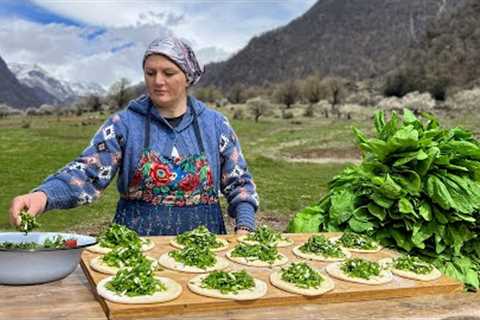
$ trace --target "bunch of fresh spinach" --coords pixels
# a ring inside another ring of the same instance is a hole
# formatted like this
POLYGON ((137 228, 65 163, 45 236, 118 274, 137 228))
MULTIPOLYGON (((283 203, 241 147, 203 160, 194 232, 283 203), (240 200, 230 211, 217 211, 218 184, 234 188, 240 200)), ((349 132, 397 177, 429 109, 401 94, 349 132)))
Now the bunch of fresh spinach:
POLYGON ((385 245, 401 249, 413 255, 419 256, 432 263, 443 272, 462 281, 470 288, 479 288, 480 254, 480 241, 477 235, 480 230, 480 144, 471 132, 458 128, 444 129, 433 115, 425 114, 418 118, 410 110, 404 110, 403 120, 394 112, 387 122, 383 112, 377 112, 373 120, 377 135, 370 139, 360 131, 354 128, 356 138, 363 155, 361 164, 348 167, 329 183, 329 190, 319 202, 298 212, 290 222, 288 228, 290 232, 349 231, 366 234, 385 245))

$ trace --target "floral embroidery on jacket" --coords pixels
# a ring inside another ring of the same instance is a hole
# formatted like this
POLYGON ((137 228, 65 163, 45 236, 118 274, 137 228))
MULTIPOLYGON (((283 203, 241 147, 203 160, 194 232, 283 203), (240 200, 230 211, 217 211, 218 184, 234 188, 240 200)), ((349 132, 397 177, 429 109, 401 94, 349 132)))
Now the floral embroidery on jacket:
POLYGON ((211 170, 206 159, 205 155, 195 155, 183 158, 178 157, 172 158, 163 157, 152 151, 147 151, 143 155, 130 184, 127 198, 132 199, 140 199, 153 204, 162 204, 174 206, 185 206, 201 204, 209 204, 216 203, 218 199, 214 186, 211 170))

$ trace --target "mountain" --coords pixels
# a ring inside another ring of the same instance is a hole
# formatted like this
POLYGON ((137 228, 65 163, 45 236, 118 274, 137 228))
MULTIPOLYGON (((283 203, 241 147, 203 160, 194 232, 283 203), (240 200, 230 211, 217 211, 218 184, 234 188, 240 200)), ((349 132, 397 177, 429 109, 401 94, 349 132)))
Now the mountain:
POLYGON ((104 88, 97 83, 93 82, 64 82, 65 84, 66 85, 70 87, 77 96, 86 96, 91 95, 104 96, 107 92, 104 88))
POLYGON ((58 80, 47 71, 41 67, 35 64, 34 65, 15 63, 10 63, 9 67, 20 82, 36 91, 37 95, 41 95, 41 100, 45 103, 56 105, 63 104, 70 104, 81 96, 86 96, 92 94, 101 96, 105 94, 106 92, 100 85, 92 82, 90 83, 82 83, 78 82, 72 83, 66 81, 58 80), (41 94, 46 92, 48 94, 41 94))
POLYGON ((421 46, 410 54, 405 66, 411 70, 418 70, 417 79, 423 76, 428 85, 429 79, 439 79, 444 81, 449 87, 466 88, 470 88, 480 85, 480 71, 479 67, 480 63, 480 18, 480 1, 476 0, 467 0, 463 6, 457 10, 448 13, 432 23, 428 28, 421 46))
POLYGON ((322 76, 335 75, 356 80, 376 77, 394 68, 405 56, 409 49, 419 46, 426 33, 427 26, 463 5, 466 0, 319 0, 304 14, 287 25, 254 37, 246 47, 224 62, 210 64, 205 67, 207 71, 199 85, 213 85, 224 88, 231 86, 237 83, 250 86, 301 78, 318 71, 322 76))
POLYGON ((16 108, 23 109, 30 107, 34 107, 42 105, 42 100, 38 97, 38 93, 34 90, 20 83, 13 73, 10 70, 4 60, 0 56, 0 102, 16 108))

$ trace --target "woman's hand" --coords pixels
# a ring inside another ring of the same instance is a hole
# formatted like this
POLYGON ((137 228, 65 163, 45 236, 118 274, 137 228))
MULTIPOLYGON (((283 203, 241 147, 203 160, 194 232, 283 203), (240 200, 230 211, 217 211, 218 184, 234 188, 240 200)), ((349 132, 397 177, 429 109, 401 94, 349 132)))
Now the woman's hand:
POLYGON ((20 212, 25 209, 30 215, 35 216, 41 213, 45 210, 47 202, 47 195, 43 192, 35 192, 15 197, 12 201, 10 206, 9 213, 10 224, 17 226, 21 224, 20 216, 20 212))
POLYGON ((250 233, 248 230, 243 229, 239 229, 235 231, 236 235, 246 235, 250 233))

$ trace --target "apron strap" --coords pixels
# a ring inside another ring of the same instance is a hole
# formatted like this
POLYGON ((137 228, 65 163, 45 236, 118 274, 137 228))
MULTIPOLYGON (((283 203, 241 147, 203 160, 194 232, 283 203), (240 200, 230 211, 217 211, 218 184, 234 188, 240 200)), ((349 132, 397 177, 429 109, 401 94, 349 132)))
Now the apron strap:
POLYGON ((205 151, 201 134, 198 122, 198 118, 195 110, 192 106, 191 108, 193 115, 193 122, 194 130, 197 141, 200 151, 200 153, 204 153, 205 151))
POLYGON ((152 105, 150 102, 147 111, 147 117, 145 121, 145 131, 144 146, 144 150, 148 149, 150 144, 150 125, 151 113, 152 105))

